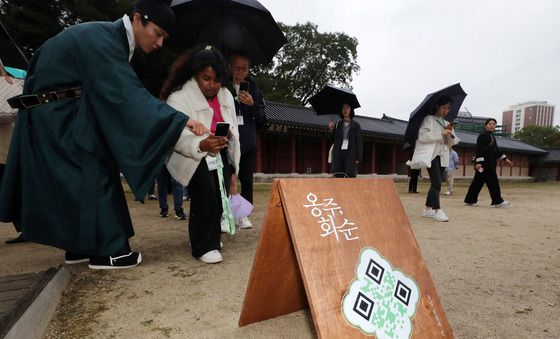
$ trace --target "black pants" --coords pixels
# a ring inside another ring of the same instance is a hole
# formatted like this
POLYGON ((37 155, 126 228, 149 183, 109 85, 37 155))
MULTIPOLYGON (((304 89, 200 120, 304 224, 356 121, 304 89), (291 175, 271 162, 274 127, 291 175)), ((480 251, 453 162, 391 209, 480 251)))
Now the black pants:
POLYGON ((239 171, 238 178, 241 184, 241 196, 252 204, 253 204, 253 175, 255 170, 256 154, 256 148, 254 150, 241 154, 239 167, 239 171))
POLYGON ((481 173, 476 170, 473 180, 470 185, 466 196, 464 202, 470 204, 477 203, 479 194, 485 182, 486 183, 492 200, 492 205, 500 204, 504 201, 501 194, 498 178, 495 169, 486 169, 481 173))
MULTIPOLYGON (((212 250, 219 250, 221 230, 220 222, 223 210, 221 200, 217 170, 209 171, 205 158, 203 157, 187 187, 191 198, 189 217, 189 234, 192 251, 192 255, 197 258, 212 250)), ((229 191, 229 186, 231 182, 231 175, 228 164, 226 151, 221 151, 222 160, 225 165, 223 170, 226 189, 229 191)))
POLYGON ((332 150, 338 154, 334 156, 333 162, 331 168, 331 172, 336 175, 338 173, 344 173, 347 177, 354 178, 357 176, 357 165, 355 161, 351 155, 349 150, 332 150))
POLYGON ((425 205, 434 209, 440 209, 440 201, 441 179, 441 172, 440 163, 441 161, 439 156, 437 156, 431 161, 431 166, 428 171, 430 178, 431 183, 429 191, 427 196, 425 205))
POLYGON ((417 188, 418 180, 420 173, 420 169, 410 169, 410 176, 408 192, 417 192, 417 188))

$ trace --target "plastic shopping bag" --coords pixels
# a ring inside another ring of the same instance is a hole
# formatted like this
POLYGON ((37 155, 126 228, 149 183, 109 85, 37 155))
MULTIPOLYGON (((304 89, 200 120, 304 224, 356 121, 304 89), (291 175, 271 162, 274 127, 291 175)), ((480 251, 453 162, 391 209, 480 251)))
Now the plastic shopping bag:
POLYGON ((235 219, 249 216, 252 213, 254 206, 248 201, 239 194, 234 195, 230 196, 230 203, 233 216, 235 219))

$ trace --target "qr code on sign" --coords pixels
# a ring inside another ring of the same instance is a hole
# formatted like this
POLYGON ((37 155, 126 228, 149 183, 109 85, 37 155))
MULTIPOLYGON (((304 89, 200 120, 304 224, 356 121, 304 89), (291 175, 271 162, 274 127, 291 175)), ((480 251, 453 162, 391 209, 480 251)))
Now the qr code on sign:
POLYGON ((379 339, 411 338, 412 332, 412 319, 416 312, 416 307, 420 298, 420 293, 416 282, 399 270, 392 267, 390 263, 372 248, 364 248, 361 252, 359 261, 356 267, 356 277, 350 284, 342 302, 342 309, 345 319, 353 326, 368 335, 374 335, 379 339))

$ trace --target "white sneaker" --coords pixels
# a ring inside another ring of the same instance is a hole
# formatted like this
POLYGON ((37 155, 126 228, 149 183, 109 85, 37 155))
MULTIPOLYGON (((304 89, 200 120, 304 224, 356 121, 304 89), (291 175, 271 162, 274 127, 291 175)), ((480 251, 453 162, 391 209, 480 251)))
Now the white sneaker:
POLYGON ((437 221, 442 222, 446 222, 449 220, 447 216, 443 211, 442 209, 437 209, 433 218, 437 221))
POLYGON ((450 191, 445 191, 447 192, 442 193, 447 196, 451 196, 452 194, 452 192, 450 191))
POLYGON ((422 216, 427 217, 434 218, 435 214, 436 214, 435 210, 431 209, 426 209, 424 210, 423 211, 422 216))
POLYGON ((494 205, 497 208, 504 208, 508 207, 511 203, 512 202, 508 201, 504 200, 502 203, 494 205))
POLYGON ((221 231, 223 233, 227 233, 228 229, 228 226, 226 220, 222 217, 220 221, 221 231))
POLYGON ((253 227, 252 223, 251 222, 248 217, 241 217, 239 221, 240 227, 243 229, 249 229, 253 227))
POLYGON ((477 203, 466 203, 463 205, 473 207, 477 207, 480 205, 477 203))
POLYGON ((211 264, 216 263, 222 262, 223 260, 222 256, 218 250, 212 250, 199 257, 198 259, 205 263, 211 264))

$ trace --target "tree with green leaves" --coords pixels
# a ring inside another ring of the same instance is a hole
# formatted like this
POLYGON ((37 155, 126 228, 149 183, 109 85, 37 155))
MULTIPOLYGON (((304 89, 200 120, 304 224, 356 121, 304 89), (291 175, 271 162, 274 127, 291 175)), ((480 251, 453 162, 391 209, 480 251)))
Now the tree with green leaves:
POLYGON ((532 125, 525 127, 516 133, 515 133, 514 137, 526 143, 536 146, 546 148, 560 148, 560 126, 551 127, 547 127, 532 125))
POLYGON ((21 48, 28 58, 48 39, 68 27, 78 23, 92 21, 114 21, 130 10, 133 0, 16 0, 0 0, 0 10, 2 23, 17 45, 21 48))
POLYGON ((309 22, 305 24, 297 24, 293 26, 278 23, 288 41, 277 54, 271 65, 263 66, 256 70, 256 80, 261 87, 267 100, 293 104, 307 105, 310 98, 326 85, 330 84, 339 87, 351 88, 352 76, 360 70, 357 61, 357 39, 342 33, 320 33, 315 24, 309 22))

